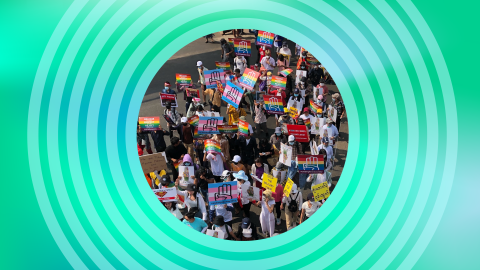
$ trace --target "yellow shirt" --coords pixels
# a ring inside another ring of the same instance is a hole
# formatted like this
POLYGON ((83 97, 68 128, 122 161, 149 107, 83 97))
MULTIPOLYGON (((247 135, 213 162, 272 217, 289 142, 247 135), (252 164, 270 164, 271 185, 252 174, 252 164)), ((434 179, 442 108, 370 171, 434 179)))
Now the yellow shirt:
POLYGON ((239 117, 247 115, 244 109, 242 107, 238 112, 236 108, 235 107, 231 106, 230 106, 227 111, 228 117, 229 115, 229 119, 228 121, 229 125, 233 125, 238 123, 239 121, 239 117))

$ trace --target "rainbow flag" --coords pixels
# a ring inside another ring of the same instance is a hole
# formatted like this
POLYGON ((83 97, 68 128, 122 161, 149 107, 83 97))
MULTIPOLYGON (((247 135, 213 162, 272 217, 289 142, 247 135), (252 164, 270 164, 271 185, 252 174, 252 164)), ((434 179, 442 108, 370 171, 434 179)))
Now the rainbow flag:
POLYGON ((263 95, 263 97, 265 105, 265 109, 268 113, 273 114, 283 115, 284 113, 284 109, 283 105, 282 98, 281 96, 267 95, 263 95))
POLYGON ((176 161, 178 162, 174 162, 174 166, 177 171, 178 171, 178 167, 183 163, 183 160, 179 159, 179 160, 176 161))
POLYGON ((221 150, 220 143, 214 140, 208 139, 206 140, 205 141, 205 152, 206 150, 207 154, 209 153, 216 153, 218 154, 222 152, 221 150))
POLYGON ((310 119, 308 117, 307 119, 303 119, 305 125, 310 129, 311 125, 310 119))
POLYGON ((251 55, 251 42, 247 40, 238 39, 234 39, 234 50, 236 55, 239 56, 245 56, 250 57, 251 55))
POLYGON ((142 131, 149 131, 160 130, 160 117, 139 117, 139 124, 142 131))
POLYGON ((239 120, 238 127, 241 134, 242 135, 248 135, 249 130, 249 126, 248 122, 241 120, 239 120))
POLYGON ((215 64, 216 64, 216 68, 218 69, 229 70, 231 69, 230 63, 228 62, 220 62, 216 61, 215 64))
POLYGON ((199 120, 199 116, 197 115, 195 115, 189 118, 188 119, 188 123, 191 125, 196 127, 197 125, 198 127, 199 120))
POLYGON ((258 35, 257 37, 256 44, 262 46, 271 47, 273 46, 274 38, 274 34, 269 32, 263 31, 258 31, 258 35))
POLYGON ((234 49, 234 40, 236 39, 232 38, 228 38, 228 42, 231 48, 234 49))
POLYGON ((285 77, 286 77, 291 73, 294 71, 291 69, 285 69, 281 71, 280 74, 285 77))
POLYGON ((190 74, 184 74, 176 73, 176 82, 181 86, 188 86, 192 83, 191 76, 190 74))
POLYGON ((200 140, 205 138, 205 135, 201 134, 198 133, 198 127, 195 127, 194 134, 193 138, 195 139, 199 139, 200 140))
POLYGON ((285 90, 286 86, 287 77, 276 76, 272 76, 271 85, 274 88, 279 88, 285 90))
POLYGON ((237 133, 238 129, 238 126, 236 125, 220 125, 219 124, 218 129, 220 132, 221 133, 228 133, 226 134, 233 133, 237 133))
POLYGON ((244 87, 249 90, 253 90, 254 87, 256 82, 260 75, 260 73, 255 71, 248 68, 246 68, 243 74, 238 83, 238 84, 240 87, 244 87))
POLYGON ((316 58, 312 57, 307 57, 307 62, 311 64, 312 65, 320 65, 320 63, 316 58))
POLYGON ((324 172, 324 156, 322 155, 298 155, 297 157, 297 161, 298 169, 299 173, 309 173, 307 174, 315 173, 319 173, 323 174, 324 172))
POLYGON ((313 100, 310 100, 310 107, 312 111, 318 113, 322 113, 322 107, 314 102, 313 100))

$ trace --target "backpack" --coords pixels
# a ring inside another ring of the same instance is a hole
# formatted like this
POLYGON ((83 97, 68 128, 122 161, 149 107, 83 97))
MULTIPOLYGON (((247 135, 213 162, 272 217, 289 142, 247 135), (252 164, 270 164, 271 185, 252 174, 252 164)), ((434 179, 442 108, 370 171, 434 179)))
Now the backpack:
POLYGON ((291 200, 292 199, 288 207, 288 210, 293 213, 297 212, 298 210, 298 205, 296 199, 298 198, 298 194, 299 194, 297 191, 297 195, 294 201, 290 195, 291 200))
MULTIPOLYGON (((232 238, 229 232, 228 225, 225 223, 224 225, 226 230, 227 238, 224 240, 232 240, 232 238)), ((212 228, 214 230, 218 227, 215 225, 213 225, 212 228)))

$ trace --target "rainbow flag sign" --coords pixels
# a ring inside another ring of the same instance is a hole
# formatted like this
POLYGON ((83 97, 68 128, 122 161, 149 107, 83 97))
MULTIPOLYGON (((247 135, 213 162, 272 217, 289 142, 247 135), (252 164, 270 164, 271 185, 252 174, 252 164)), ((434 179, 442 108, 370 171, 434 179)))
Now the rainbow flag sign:
POLYGON ((231 67, 229 62, 220 62, 216 61, 215 64, 216 64, 216 68, 218 69, 222 69, 226 71, 227 70, 231 70, 231 67))
POLYGON ((305 125, 310 129, 311 125, 310 119, 308 118, 304 119, 303 120, 305 125))
POLYGON ((282 98, 281 96, 267 95, 263 95, 263 97, 265 105, 265 109, 268 113, 273 114, 283 115, 284 113, 284 109, 283 105, 282 98))
POLYGON ((238 108, 240 102, 244 93, 244 90, 236 85, 229 81, 226 85, 225 89, 222 96, 222 100, 223 100, 229 104, 236 108, 238 108))
POLYGON ((221 150, 220 143, 214 140, 208 139, 206 140, 205 141, 205 150, 207 153, 208 155, 209 153, 220 154, 221 152, 221 150))
POLYGON ((260 73, 255 71, 248 68, 246 68, 242 76, 239 81, 239 86, 244 87, 249 90, 253 90, 254 87, 257 80, 260 75, 260 73))
POLYGON ((280 74, 285 77, 286 77, 294 71, 291 69, 285 69, 281 71, 280 74))
POLYGON ((232 38, 228 38, 228 42, 231 48, 234 49, 234 40, 236 39, 232 38))
POLYGON ((142 131, 149 131, 160 130, 160 117, 139 117, 139 124, 142 131))
POLYGON ((190 74, 184 74, 176 73, 176 82, 181 86, 188 86, 192 83, 191 76, 190 74))
POLYGON ((233 203, 237 202, 238 192, 237 181, 230 181, 232 182, 210 183, 208 185, 208 197, 209 205, 215 205, 233 203))
POLYGON ((222 69, 216 69, 214 70, 205 70, 204 72, 204 76, 205 80, 206 88, 216 88, 217 86, 217 81, 220 81, 224 87, 226 82, 225 79, 225 71, 222 69))
POLYGON ((320 65, 320 63, 316 58, 312 57, 307 57, 307 62, 312 65, 320 65))
POLYGON ((258 31, 258 35, 257 37, 256 44, 261 46, 272 47, 273 45, 274 38, 274 34, 269 32, 263 31, 258 31))
POLYGON ((322 111, 323 111, 321 106, 316 103, 312 100, 310 100, 310 107, 312 111, 318 113, 322 113, 322 111))
POLYGON ((178 171, 179 166, 183 163, 183 160, 182 159, 178 159, 177 162, 174 162, 174 166, 177 171, 178 171))
POLYGON ((271 86, 274 88, 279 88, 285 90, 286 86, 287 77, 276 76, 272 76, 271 82, 271 86))
POLYGON ((250 57, 251 55, 251 42, 247 40, 237 39, 235 39, 234 42, 234 50, 236 55, 239 56, 246 56, 250 57))
POLYGON ((188 123, 192 126, 196 126, 194 127, 198 126, 199 122, 199 117, 198 115, 194 115, 192 116, 189 118, 188 119, 188 123))
POLYGON ((199 140, 205 139, 205 135, 199 134, 198 131, 198 127, 195 127, 194 134, 193 138, 199 140))
POLYGON ((297 157, 297 161, 299 173, 307 173, 309 174, 314 173, 318 173, 323 174, 324 172, 324 156, 322 155, 298 155, 297 157))
POLYGON ((220 133, 223 133, 228 134, 237 133, 238 129, 238 126, 236 125, 219 125, 218 127, 218 131, 219 129, 220 133))
POLYGON ((248 135, 249 130, 249 126, 248 122, 241 120, 239 120, 238 127, 240 134, 240 135, 244 135, 244 136, 248 135))
POLYGON ((198 131, 199 134, 220 134, 220 133, 217 126, 223 124, 223 117, 211 117, 213 116, 204 117, 200 116, 199 118, 198 131))

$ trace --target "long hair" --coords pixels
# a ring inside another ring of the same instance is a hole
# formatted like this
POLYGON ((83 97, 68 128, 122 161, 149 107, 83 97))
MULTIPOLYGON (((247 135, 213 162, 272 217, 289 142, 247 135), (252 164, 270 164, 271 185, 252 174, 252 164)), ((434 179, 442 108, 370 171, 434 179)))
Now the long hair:
MULTIPOLYGON (((171 202, 172 206, 173 207, 171 207, 174 212, 176 209, 176 203, 175 202, 171 202)), ((166 206, 166 204, 165 206, 166 202, 162 202, 163 206, 168 210, 169 210, 166 206)))

